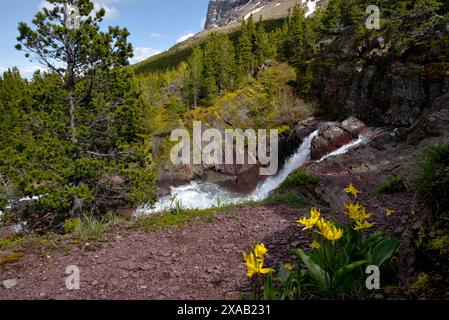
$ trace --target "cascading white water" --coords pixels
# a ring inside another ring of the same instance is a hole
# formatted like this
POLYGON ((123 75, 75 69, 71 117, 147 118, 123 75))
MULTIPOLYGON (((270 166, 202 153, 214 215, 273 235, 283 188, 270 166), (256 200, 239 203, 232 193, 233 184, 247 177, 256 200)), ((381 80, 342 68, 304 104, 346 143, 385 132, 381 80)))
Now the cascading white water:
MULTIPOLYGON (((202 209, 211 208, 220 204, 237 204, 252 201, 258 201, 266 199, 272 191, 276 190, 288 177, 290 174, 303 165, 310 159, 311 146, 313 141, 318 134, 316 130, 305 139, 295 154, 287 160, 283 168, 274 176, 270 177, 259 185, 254 192, 246 196, 234 193, 214 183, 195 181, 179 187, 172 187, 170 195, 160 198, 154 207, 142 206, 136 211, 136 215, 142 215, 166 211, 171 209, 178 205, 183 208, 198 209, 202 209)), ((346 153, 350 150, 360 145, 368 143, 373 137, 373 132, 362 135, 357 139, 320 159, 319 162, 331 157, 346 153)))
POLYGON ((271 192, 275 190, 287 179, 290 174, 303 165, 310 159, 310 155, 311 147, 313 141, 318 134, 318 131, 315 131, 305 139, 295 154, 287 160, 283 168, 274 176, 270 177, 265 181, 258 186, 251 196, 255 200, 264 200, 271 192))

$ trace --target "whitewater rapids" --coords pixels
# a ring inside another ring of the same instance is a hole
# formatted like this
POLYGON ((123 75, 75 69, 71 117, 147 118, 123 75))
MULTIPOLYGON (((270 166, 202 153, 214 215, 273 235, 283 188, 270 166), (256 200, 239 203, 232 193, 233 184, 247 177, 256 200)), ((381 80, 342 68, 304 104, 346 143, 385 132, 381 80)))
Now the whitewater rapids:
MULTIPOLYGON (((243 195, 232 192, 214 183, 209 182, 195 181, 185 185, 177 187, 172 187, 169 195, 160 198, 153 208, 146 205, 137 209, 136 215, 145 215, 153 213, 164 212, 174 208, 178 206, 184 209, 205 209, 214 207, 220 205, 233 205, 253 201, 260 201, 266 199, 272 191, 276 190, 289 176, 292 173, 310 160, 311 148, 312 143, 318 134, 318 130, 308 136, 303 142, 298 149, 286 162, 281 170, 275 175, 270 177, 263 182, 249 195, 243 195)), ((369 143, 374 135, 379 131, 364 133, 357 139, 328 154, 317 162, 322 162, 328 158, 343 154, 361 145, 369 143)))

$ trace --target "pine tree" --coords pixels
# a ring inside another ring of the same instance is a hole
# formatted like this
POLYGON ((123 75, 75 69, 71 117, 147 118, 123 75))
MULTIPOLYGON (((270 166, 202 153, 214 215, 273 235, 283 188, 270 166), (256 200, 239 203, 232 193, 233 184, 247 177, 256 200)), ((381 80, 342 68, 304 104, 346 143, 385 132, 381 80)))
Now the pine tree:
POLYGON ((252 39, 252 35, 249 31, 245 21, 242 21, 241 32, 238 43, 238 60, 240 69, 242 74, 252 74, 253 68, 253 52, 252 39))
POLYGON ((262 21, 262 16, 260 20, 256 26, 255 41, 255 56, 256 66, 260 66, 268 59, 273 58, 273 49, 269 42, 269 38, 262 21))
POLYGON ((305 44, 305 20, 304 11, 301 6, 298 5, 293 8, 292 17, 290 21, 289 28, 289 35, 292 47, 292 53, 293 57, 300 57, 304 50, 305 44))
POLYGON ((188 85, 189 95, 193 102, 194 107, 197 108, 199 99, 201 93, 201 89, 203 78, 203 59, 204 57, 201 48, 198 46, 193 49, 193 52, 188 61, 188 73, 187 78, 188 85))
POLYGON ((292 48, 291 44, 292 42, 290 36, 291 15, 291 11, 289 8, 289 12, 287 17, 284 22, 284 23, 280 32, 279 50, 279 55, 282 60, 286 60, 290 57, 292 56, 292 48))
POLYGON ((21 146, 17 146, 11 138, 6 141, 7 148, 13 156, 0 160, 0 169, 10 166, 21 175, 10 174, 9 179, 14 182, 18 197, 28 195, 41 195, 40 199, 26 210, 34 216, 51 213, 57 216, 54 223, 60 223, 68 216, 96 213, 102 214, 123 206, 133 206, 156 201, 154 174, 149 163, 148 150, 143 147, 143 139, 148 133, 144 124, 145 111, 131 70, 124 68, 132 54, 132 46, 127 40, 129 31, 112 26, 106 31, 101 31, 100 25, 105 14, 104 8, 93 14, 94 2, 89 0, 52 0, 53 9, 44 9, 33 19, 34 29, 24 23, 20 23, 17 49, 25 51, 25 55, 39 62, 47 69, 48 73, 36 73, 24 91, 28 93, 27 112, 22 113, 22 131, 29 133, 21 146), (67 23, 74 12, 73 7, 79 8, 79 26, 67 23), (110 184, 107 176, 121 176, 120 186, 110 184))
POLYGON ((204 47, 204 62, 202 90, 206 99, 211 99, 217 92, 218 88, 216 74, 217 73, 216 56, 215 57, 216 52, 215 33, 211 33, 206 40, 204 47))
POLYGON ((217 35, 216 43, 216 47, 217 51, 216 55, 217 59, 217 80, 219 94, 230 87, 234 84, 235 76, 235 52, 233 43, 229 40, 228 36, 224 34, 217 35))
POLYGON ((63 79, 68 92, 67 101, 69 105, 71 140, 76 144, 78 140, 77 133, 77 122, 76 118, 77 106, 83 98, 76 95, 78 83, 94 79, 95 72, 105 70, 112 67, 119 67, 127 65, 133 51, 132 45, 127 42, 128 30, 115 27, 110 27, 107 33, 100 31, 100 25, 106 13, 102 7, 95 15, 91 15, 94 9, 94 2, 86 0, 52 0, 55 9, 43 8, 43 11, 38 13, 33 21, 37 30, 32 30, 24 21, 19 24, 19 33, 17 49, 25 51, 27 57, 31 56, 41 63, 46 68, 56 73, 63 79), (79 10, 79 25, 74 27, 69 23, 75 7, 79 10))
POLYGON ((326 8, 323 13, 322 22, 325 31, 331 30, 339 25, 341 21, 341 0, 330 0, 326 7, 326 8))

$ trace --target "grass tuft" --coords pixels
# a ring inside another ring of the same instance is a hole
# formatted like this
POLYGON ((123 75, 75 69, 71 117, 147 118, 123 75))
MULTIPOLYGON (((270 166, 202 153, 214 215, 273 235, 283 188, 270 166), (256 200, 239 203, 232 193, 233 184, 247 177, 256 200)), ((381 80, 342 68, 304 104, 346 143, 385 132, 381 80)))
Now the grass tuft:
POLYGON ((264 202, 264 204, 269 205, 275 204, 281 202, 285 202, 296 208, 298 208, 309 205, 309 201, 305 198, 297 195, 291 192, 290 192, 286 194, 274 194, 268 197, 264 202))
POLYGON ((298 187, 304 186, 317 185, 320 181, 320 179, 311 175, 304 171, 305 170, 300 169, 291 174, 281 185, 280 188, 282 190, 292 189, 298 187))
POLYGON ((403 178, 402 178, 398 176, 393 176, 395 177, 391 177, 388 181, 383 184, 379 185, 375 188, 375 195, 379 195, 389 193, 395 193, 404 191, 407 189, 405 184, 403 178))

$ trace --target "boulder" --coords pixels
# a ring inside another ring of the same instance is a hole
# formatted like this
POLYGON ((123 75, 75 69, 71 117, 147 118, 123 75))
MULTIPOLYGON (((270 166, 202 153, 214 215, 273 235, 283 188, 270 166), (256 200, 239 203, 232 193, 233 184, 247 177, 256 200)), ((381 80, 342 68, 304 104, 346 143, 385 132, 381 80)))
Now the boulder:
POLYGON ((260 166, 256 165, 253 165, 243 172, 236 176, 231 177, 221 182, 220 185, 234 192, 243 194, 247 194, 255 190, 258 185, 268 177, 259 175, 260 172, 260 166))
POLYGON ((131 219, 134 215, 135 209, 130 207, 126 207, 122 208, 119 208, 116 212, 117 215, 123 218, 127 219, 131 219))
POLYGON ((432 137, 445 136, 449 136, 449 92, 438 99, 433 103, 432 108, 424 113, 414 126, 406 130, 405 134, 407 134, 407 143, 414 144, 418 143, 425 138, 430 136, 432 137))
MULTIPOLYGON (((310 118, 297 124, 290 133, 288 137, 284 141, 280 140, 279 151, 280 160, 286 159, 296 152, 299 146, 302 144, 303 140, 313 132, 318 129, 318 120, 314 118, 310 118)), ((279 164, 283 164, 281 160, 279 164)))
POLYGON ((114 175, 106 174, 101 177, 100 182, 101 185, 107 185, 113 187, 119 187, 123 186, 125 182, 123 178, 121 176, 117 175, 114 175))
POLYGON ((8 226, 0 228, 0 240, 3 240, 14 236, 18 234, 19 234, 18 230, 11 226, 8 226))
POLYGON ((358 137, 358 135, 346 130, 339 125, 325 125, 320 128, 317 136, 312 143, 311 150, 311 160, 319 160, 324 156, 336 150, 352 141, 358 137))
POLYGON ((341 128, 353 134, 354 135, 358 136, 366 130, 367 130, 367 125, 366 127, 365 123, 354 117, 350 117, 341 123, 341 128))

